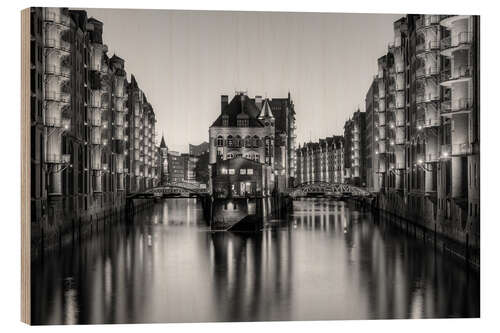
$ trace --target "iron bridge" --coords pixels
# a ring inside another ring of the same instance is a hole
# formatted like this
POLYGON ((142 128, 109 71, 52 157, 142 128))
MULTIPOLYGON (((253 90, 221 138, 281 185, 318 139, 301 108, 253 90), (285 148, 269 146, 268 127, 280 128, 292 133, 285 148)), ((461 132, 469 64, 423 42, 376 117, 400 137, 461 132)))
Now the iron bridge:
POLYGON ((202 187, 197 184, 184 182, 173 182, 151 188, 141 192, 131 193, 128 198, 136 198, 159 197, 177 197, 175 196, 184 197, 195 196, 208 195, 208 189, 202 187))
POLYGON ((363 188, 355 186, 349 184, 337 183, 333 183, 318 181, 320 182, 307 182, 300 184, 293 188, 289 189, 289 195, 293 198, 301 197, 305 197, 309 195, 322 195, 336 197, 352 196, 355 197, 371 197, 372 195, 369 191, 363 188))

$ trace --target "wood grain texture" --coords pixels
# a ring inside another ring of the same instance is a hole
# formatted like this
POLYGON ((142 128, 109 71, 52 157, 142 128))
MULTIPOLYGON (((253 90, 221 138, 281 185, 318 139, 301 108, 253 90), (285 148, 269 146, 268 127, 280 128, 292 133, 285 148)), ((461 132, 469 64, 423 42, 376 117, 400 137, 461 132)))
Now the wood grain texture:
POLYGON ((21 211, 21 321, 28 324, 31 324, 31 312, 30 299, 31 295, 30 284, 30 243, 30 180, 30 96, 30 9, 28 8, 21 11, 21 112, 21 211))

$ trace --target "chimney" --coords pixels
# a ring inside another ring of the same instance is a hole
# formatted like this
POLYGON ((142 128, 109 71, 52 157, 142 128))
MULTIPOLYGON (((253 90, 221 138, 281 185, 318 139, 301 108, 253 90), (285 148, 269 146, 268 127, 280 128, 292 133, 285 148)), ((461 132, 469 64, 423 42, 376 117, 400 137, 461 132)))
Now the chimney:
POLYGON ((258 95, 259 96, 255 96, 255 103, 259 110, 262 108, 262 96, 258 95))
POLYGON ((221 113, 228 104, 228 95, 221 95, 221 113))

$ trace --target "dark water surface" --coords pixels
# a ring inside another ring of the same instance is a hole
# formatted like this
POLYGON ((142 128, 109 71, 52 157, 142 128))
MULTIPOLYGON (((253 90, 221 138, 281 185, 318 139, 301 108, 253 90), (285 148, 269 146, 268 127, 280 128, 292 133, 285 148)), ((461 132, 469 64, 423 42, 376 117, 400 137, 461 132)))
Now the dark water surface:
POLYGON ((317 199, 294 202, 294 213, 285 220, 270 220, 263 232, 256 234, 213 233, 208 230, 199 203, 194 199, 173 199, 164 201, 137 215, 133 225, 117 224, 85 242, 46 257, 32 267, 32 319, 35 324, 180 322, 282 320, 479 317, 479 276, 451 258, 434 251, 432 247, 410 237, 385 222, 375 222, 370 212, 361 212, 345 203, 317 199))

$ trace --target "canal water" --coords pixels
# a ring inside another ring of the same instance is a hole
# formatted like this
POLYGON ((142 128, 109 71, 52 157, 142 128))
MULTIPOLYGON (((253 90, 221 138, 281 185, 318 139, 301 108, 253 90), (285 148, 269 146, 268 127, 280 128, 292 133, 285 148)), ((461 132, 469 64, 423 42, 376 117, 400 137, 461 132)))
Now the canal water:
POLYGON ((364 212, 346 203, 315 199, 308 199, 294 202, 294 212, 284 220, 268 220, 263 231, 256 234, 240 234, 225 232, 210 232, 203 218, 201 204, 194 199, 168 199, 135 216, 133 224, 118 223, 90 239, 47 256, 35 263, 32 269, 32 321, 36 324, 60 324, 233 321, 421 318, 479 317, 479 276, 460 263, 383 221, 374 220, 370 212, 364 212))

